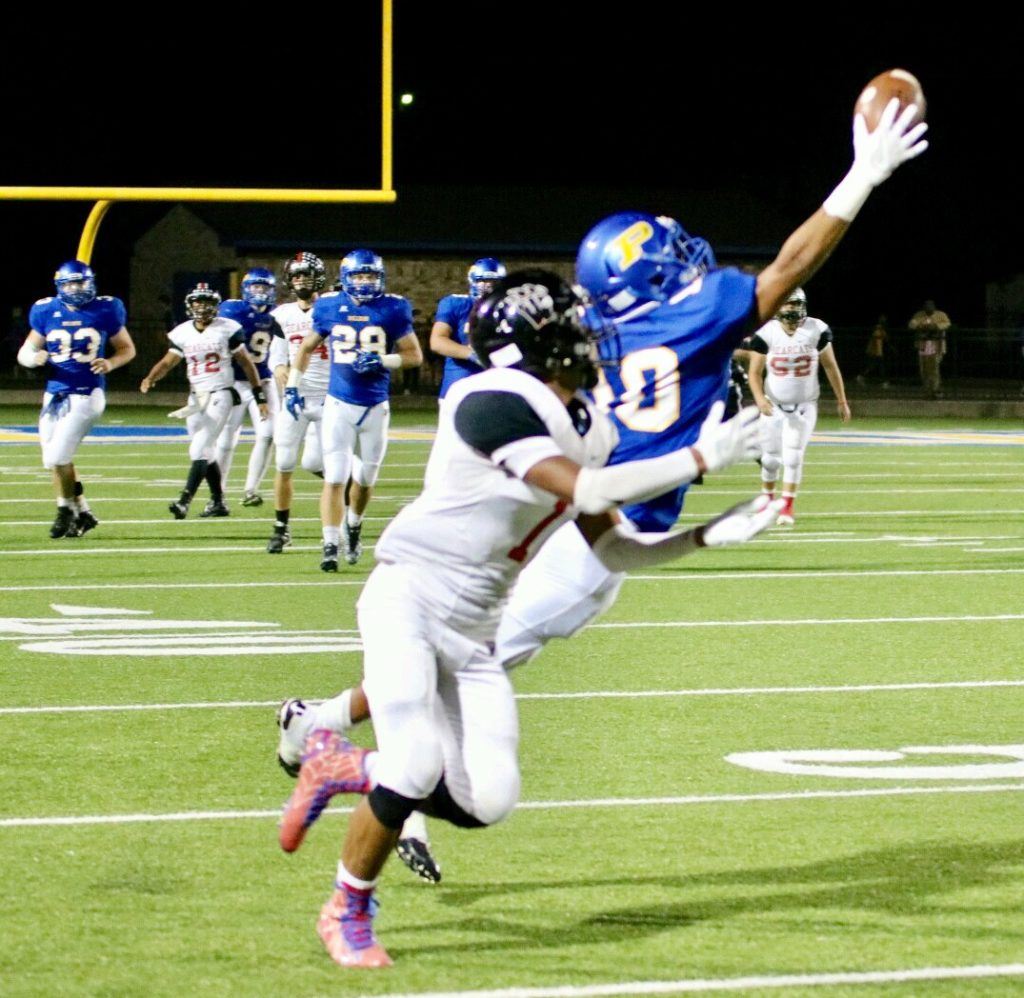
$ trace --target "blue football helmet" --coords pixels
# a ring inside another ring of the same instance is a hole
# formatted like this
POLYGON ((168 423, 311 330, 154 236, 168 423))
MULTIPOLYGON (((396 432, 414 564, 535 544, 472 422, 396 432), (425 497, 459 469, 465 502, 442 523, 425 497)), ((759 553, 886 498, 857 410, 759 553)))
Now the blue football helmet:
POLYGON ((479 259, 473 263, 468 272, 469 295, 474 299, 479 299, 490 293, 495 283, 505 277, 507 272, 505 266, 495 258, 488 257, 479 259))
POLYGON ((357 249, 352 251, 342 259, 339 272, 339 279, 343 289, 351 298, 360 303, 368 303, 383 295, 385 288, 385 270, 382 258, 370 249, 357 249), (368 275, 359 279, 355 279, 357 275, 368 275))
POLYGON ((640 212, 620 212, 606 218, 592 228, 581 244, 576 263, 577 278, 603 314, 612 318, 640 304, 666 301, 716 264, 714 254, 706 239, 692 237, 672 218, 640 212))
POLYGON ((255 267, 247 271, 241 283, 241 291, 243 300, 252 307, 262 308, 272 306, 276 300, 276 278, 271 270, 261 267, 255 267))
POLYGON ((66 305, 81 307, 88 304, 95 299, 97 292, 94 272, 88 264, 77 260, 71 260, 60 265, 53 276, 58 298, 66 305))

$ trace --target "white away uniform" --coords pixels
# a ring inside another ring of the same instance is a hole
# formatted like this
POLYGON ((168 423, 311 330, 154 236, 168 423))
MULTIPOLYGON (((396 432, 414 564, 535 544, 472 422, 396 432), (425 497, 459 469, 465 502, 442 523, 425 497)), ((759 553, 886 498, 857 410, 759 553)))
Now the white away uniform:
POLYGON ((364 687, 371 706, 380 753, 375 777, 381 785, 409 798, 424 799, 434 790, 442 773, 455 803, 486 825, 504 818, 515 804, 519 790, 517 717, 511 685, 495 653, 496 632, 504 604, 521 570, 552 532, 575 514, 571 505, 525 483, 522 478, 538 461, 563 454, 584 467, 603 467, 617 439, 610 421, 579 395, 567 406, 538 379, 514 369, 492 369, 455 384, 448 393, 426 473, 424 493, 393 520, 376 545, 378 563, 358 602, 358 619, 364 645, 364 687))
POLYGON ((773 406, 772 416, 761 416, 762 472, 765 481, 774 481, 782 468, 782 481, 796 485, 801 481, 804 454, 816 423, 818 398, 820 393, 818 377, 819 355, 832 341, 832 332, 823 321, 807 316, 791 335, 777 319, 772 319, 758 330, 750 340, 750 350, 766 355, 765 376, 765 393, 773 406))
MULTIPOLYGON (((276 420, 274 431, 276 466, 279 471, 292 472, 297 464, 299 446, 305 437, 302 460, 302 468, 316 474, 323 470, 321 431, 323 405, 330 376, 330 357, 325 343, 313 351, 299 387, 300 394, 304 399, 304 406, 297 420, 282 408, 276 420)), ((302 341, 312 330, 312 306, 304 311, 297 301, 277 306, 271 314, 282 328, 284 337, 275 337, 271 343, 269 365, 272 372, 279 366, 291 367, 302 341)))
POLYGON ((196 410, 186 419, 190 439, 189 455, 192 460, 212 460, 215 441, 228 419, 235 401, 231 356, 243 348, 242 327, 234 321, 218 317, 201 331, 189 320, 177 326, 168 334, 169 350, 184 359, 191 392, 188 404, 196 410))

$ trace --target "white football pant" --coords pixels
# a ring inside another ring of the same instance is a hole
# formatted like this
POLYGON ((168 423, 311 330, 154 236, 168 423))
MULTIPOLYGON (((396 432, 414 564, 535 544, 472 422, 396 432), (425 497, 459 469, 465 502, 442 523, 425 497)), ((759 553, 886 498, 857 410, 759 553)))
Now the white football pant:
MULTIPOLYGON (((229 388, 213 390, 207 397, 205 405, 187 417, 186 424, 190 438, 189 455, 191 460, 214 460, 216 442, 234 407, 234 396, 229 388)), ((194 393, 189 400, 190 404, 199 404, 194 393)))
POLYGON ((364 689, 370 705, 379 752, 374 773, 375 782, 406 797, 421 800, 430 795, 443 775, 454 802, 483 824, 492 824, 509 815, 518 799, 520 784, 518 761, 518 719, 511 683, 493 651, 496 619, 478 606, 458 601, 459 579, 441 569, 381 563, 374 569, 357 603, 358 621, 364 647, 364 689))
POLYGON ((277 471, 288 473, 293 472, 298 461, 299 448, 305 438, 302 461, 302 469, 315 473, 323 470, 321 437, 324 396, 306 396, 298 419, 294 418, 284 407, 278 413, 274 430, 275 458, 277 471))
POLYGON ((817 402, 798 403, 793 412, 784 412, 777 403, 773 402, 773 412, 771 416, 761 415, 759 429, 763 453, 762 460, 762 482, 778 481, 780 468, 782 469, 781 482, 797 484, 801 481, 805 452, 816 424, 817 412, 817 402))
POLYGON ((328 395, 324 403, 321 434, 323 453, 324 480, 330 485, 344 485, 351 475, 363 487, 373 486, 378 478, 383 459, 386 454, 390 407, 386 401, 370 407, 354 405, 328 395), (353 454, 357 452, 361 461, 354 465, 353 454))
POLYGON ((255 435, 253 448, 248 464, 245 491, 254 491, 262 480, 268 466, 276 419, 280 411, 280 401, 275 380, 260 381, 267 400, 268 418, 262 418, 248 381, 236 381, 234 387, 241 401, 233 410, 217 441, 216 458, 220 468, 225 489, 246 412, 249 416, 255 435))
POLYGON ((97 387, 88 395, 70 394, 59 414, 55 415, 46 411, 53 397, 53 393, 44 392, 43 407, 39 422, 39 431, 43 465, 45 469, 71 464, 81 442, 103 414, 106 403, 104 390, 97 387))

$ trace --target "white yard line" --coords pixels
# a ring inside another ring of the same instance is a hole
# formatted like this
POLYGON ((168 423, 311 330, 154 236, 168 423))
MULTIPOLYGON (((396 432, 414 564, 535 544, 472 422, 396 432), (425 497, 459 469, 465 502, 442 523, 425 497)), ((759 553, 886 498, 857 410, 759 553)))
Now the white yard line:
POLYGON ((621 629, 747 627, 827 625, 831 626, 851 624, 925 623, 964 622, 991 622, 1024 620, 1024 614, 995 614, 991 615, 941 615, 902 617, 842 618, 816 618, 704 621, 627 622, 615 623, 598 623, 589 625, 587 629, 621 629))
MULTIPOLYGON (((736 572, 701 572, 657 575, 628 575, 626 582, 695 582, 761 579, 766 581, 791 578, 825 578, 854 581, 868 577, 959 576, 1009 575, 1024 574, 1024 568, 978 568, 974 569, 904 569, 870 570, 767 570, 736 572)), ((303 587, 362 586, 365 579, 335 579, 323 578, 315 581, 288 579, 278 581, 232 582, 105 583, 91 584, 76 582, 74 589, 79 591, 238 589, 303 587)), ((0 586, 0 592, 67 592, 67 586, 63 584, 0 586)), ((1006 549, 984 548, 978 551, 1020 550, 1016 548, 1006 549)), ((877 539, 856 538, 860 541, 877 539)))
POLYGON ((462 991, 386 993, 376 998, 602 998, 619 995, 650 995, 769 989, 821 987, 956 980, 973 980, 1024 976, 1024 964, 1004 964, 894 969, 889 970, 756 975, 739 977, 642 981, 586 985, 557 985, 462 991))
MULTIPOLYGON (((544 701, 708 697, 861 693, 975 689, 1000 689, 1024 687, 1024 680, 957 681, 824 686, 803 686, 716 688, 669 690, 557 692, 543 693, 518 693, 515 698, 521 701, 544 701)), ((172 703, 1 707, 0 715, 58 714, 225 709, 262 709, 277 706, 281 700, 252 700, 248 701, 207 701, 172 703)), ((320 703, 315 699, 306 699, 307 704, 320 703)))
MULTIPOLYGON (((1019 783, 997 784, 976 784, 930 787, 902 787, 743 794, 695 795, 666 797, 582 799, 521 802, 515 807, 519 811, 533 811, 602 808, 679 806, 760 802, 782 802, 954 794, 978 794, 1024 792, 1024 781, 1019 783)), ((282 810, 276 808, 256 810, 193 811, 183 812, 0 818, 0 828, 100 825, 162 822, 185 822, 207 820, 278 819, 282 810)), ((325 813, 346 814, 352 811, 351 807, 329 808, 325 813)))

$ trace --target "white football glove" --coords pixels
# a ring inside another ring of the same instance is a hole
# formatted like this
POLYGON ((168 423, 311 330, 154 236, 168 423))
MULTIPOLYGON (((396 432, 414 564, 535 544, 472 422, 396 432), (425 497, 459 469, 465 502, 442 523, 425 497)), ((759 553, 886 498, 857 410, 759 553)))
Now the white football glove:
POLYGON ((702 426, 695 448, 700 454, 708 471, 717 471, 746 459, 753 460, 760 456, 761 451, 758 426, 759 410, 753 406, 743 408, 737 415, 726 421, 722 421, 726 403, 718 400, 712 406, 702 426))
POLYGON ((916 105, 908 105, 898 117, 899 101, 895 96, 885 108, 874 131, 869 132, 863 114, 855 115, 853 125, 854 167, 874 187, 886 180, 899 165, 923 153, 928 147, 928 142, 922 138, 929 127, 924 121, 911 128, 911 122, 918 110, 916 105))
POLYGON ((743 543, 751 539, 773 524, 784 503, 782 499, 772 500, 763 494, 751 500, 738 504, 707 523, 701 529, 700 546, 716 548, 743 543))

